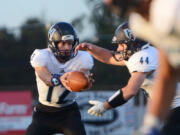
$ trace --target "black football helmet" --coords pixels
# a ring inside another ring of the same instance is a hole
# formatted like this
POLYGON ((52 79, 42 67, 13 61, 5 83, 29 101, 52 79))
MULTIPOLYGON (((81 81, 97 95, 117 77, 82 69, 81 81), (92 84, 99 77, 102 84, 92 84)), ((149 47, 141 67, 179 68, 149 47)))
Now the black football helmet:
POLYGON ((113 45, 114 44, 123 44, 123 43, 127 45, 127 48, 121 51, 115 51, 114 50, 113 55, 115 59, 115 60, 119 61, 124 60, 128 60, 131 55, 140 50, 141 50, 142 46, 146 45, 147 43, 147 42, 136 38, 134 33, 129 29, 128 22, 125 22, 118 26, 118 28, 116 30, 112 40, 113 45))
POLYGON ((67 61, 72 58, 76 55, 74 51, 75 47, 79 42, 79 38, 78 38, 76 33, 74 29, 71 24, 64 22, 59 22, 57 23, 52 26, 51 27, 48 32, 48 46, 52 51, 56 57, 58 57, 63 60, 66 61, 67 61), (57 47, 58 42, 65 42, 67 41, 72 41, 72 50, 69 51, 59 50, 57 47), (66 55, 61 55, 64 54, 66 55))

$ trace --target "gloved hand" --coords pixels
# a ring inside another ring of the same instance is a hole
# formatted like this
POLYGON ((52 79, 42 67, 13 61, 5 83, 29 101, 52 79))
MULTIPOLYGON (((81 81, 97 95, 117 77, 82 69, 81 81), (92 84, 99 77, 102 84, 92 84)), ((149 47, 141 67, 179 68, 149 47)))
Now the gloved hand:
POLYGON ((95 81, 93 78, 93 73, 90 73, 88 77, 88 84, 86 89, 90 89, 92 86, 92 85, 95 81))
POLYGON ((103 114, 106 110, 103 105, 103 102, 95 100, 90 100, 89 103, 93 105, 88 111, 89 114, 92 115, 98 116, 102 116, 103 114))
POLYGON ((58 74, 52 74, 51 82, 53 86, 57 86, 61 84, 60 77, 62 75, 58 74))

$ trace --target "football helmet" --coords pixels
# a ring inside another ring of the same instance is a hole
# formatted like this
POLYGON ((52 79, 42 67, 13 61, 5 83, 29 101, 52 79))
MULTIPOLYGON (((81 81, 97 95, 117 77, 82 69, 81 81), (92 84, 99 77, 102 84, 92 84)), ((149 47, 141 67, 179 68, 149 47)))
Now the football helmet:
POLYGON ((115 60, 119 61, 124 60, 128 60, 131 55, 140 50, 141 50, 142 46, 146 45, 147 43, 147 42, 136 38, 134 33, 129 29, 128 22, 125 22, 118 26, 118 28, 116 30, 114 35, 112 39, 112 43, 115 44, 126 44, 127 46, 126 50, 125 48, 121 51, 115 51, 114 50, 113 55, 115 59, 115 60))
POLYGON ((64 22, 59 22, 57 23, 52 26, 51 27, 48 32, 48 46, 52 51, 56 57, 58 57, 63 60, 66 61, 67 61, 72 58, 76 55, 74 51, 75 47, 79 42, 79 38, 78 38, 76 33, 74 29, 71 24, 64 22), (72 41, 72 49, 69 51, 61 50, 60 51, 57 47, 58 42, 65 42, 67 41, 72 41))

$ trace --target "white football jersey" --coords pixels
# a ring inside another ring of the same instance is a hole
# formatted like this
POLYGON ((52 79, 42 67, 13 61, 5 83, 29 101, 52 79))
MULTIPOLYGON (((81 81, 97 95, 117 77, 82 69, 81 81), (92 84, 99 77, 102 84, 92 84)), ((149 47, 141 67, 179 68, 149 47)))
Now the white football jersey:
MULTIPOLYGON (((30 62, 32 66, 33 67, 46 66, 52 75, 53 74, 63 74, 67 72, 74 71, 78 71, 83 68, 83 69, 87 69, 91 70, 94 64, 93 61, 93 59, 89 53, 84 51, 78 51, 77 55, 76 56, 65 63, 60 63, 56 58, 52 52, 49 48, 45 48, 47 49, 36 49, 31 56, 31 58, 30 62)), ((74 102, 75 98, 75 92, 70 92, 67 90, 61 85, 56 86, 52 87, 47 86, 38 76, 36 72, 36 79, 39 97, 39 102, 45 105, 49 106, 60 107, 68 105, 74 102)))
MULTIPOLYGON (((130 57, 128 61, 125 61, 125 63, 127 67, 128 68, 130 73, 135 72, 149 72, 154 71, 153 73, 146 77, 146 78, 141 86, 149 95, 151 98, 151 93, 152 87, 156 73, 156 70, 158 66, 158 53, 157 49, 151 46, 147 47, 149 48, 141 49, 143 50, 137 52, 130 57)), ((172 108, 174 108, 180 106, 180 83, 178 83, 177 87, 176 94, 172 102, 172 108)))
POLYGON ((137 72, 153 72, 148 76, 147 76, 143 83, 141 87, 146 90, 146 91, 150 96, 151 94, 151 89, 154 77, 155 77, 156 70, 158 65, 158 54, 157 49, 147 44, 148 45, 143 46, 142 50, 135 53, 130 57, 128 61, 125 61, 125 63, 130 73, 137 72))

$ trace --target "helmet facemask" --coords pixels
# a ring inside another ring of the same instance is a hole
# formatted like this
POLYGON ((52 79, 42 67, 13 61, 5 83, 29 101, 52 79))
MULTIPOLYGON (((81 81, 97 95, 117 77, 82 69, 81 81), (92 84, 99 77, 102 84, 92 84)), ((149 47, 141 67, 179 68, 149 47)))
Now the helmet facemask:
POLYGON ((73 28, 70 24, 66 23, 61 22, 63 23, 58 23, 51 27, 48 34, 49 40, 48 40, 49 42, 48 47, 51 49, 55 56, 61 60, 66 62, 67 61, 76 56, 77 52, 76 54, 74 50, 75 48, 79 42, 79 41, 73 28), (70 50, 60 50, 58 47, 58 43, 61 42, 72 42, 72 49, 70 50))
POLYGON ((127 47, 125 49, 123 45, 123 49, 121 51, 117 51, 117 50, 113 52, 113 56, 115 59, 115 60, 119 62, 120 61, 124 60, 128 60, 131 55, 135 53, 135 51, 133 47, 133 42, 131 41, 120 41, 117 43, 115 43, 117 47, 118 46, 121 44, 126 44, 127 47))
POLYGON ((56 57, 59 58, 64 61, 67 61, 76 56, 77 52, 76 54, 74 50, 75 48, 75 46, 77 46, 78 43, 75 44, 77 45, 74 45, 74 41, 72 41, 72 46, 71 50, 62 50, 58 48, 58 43, 61 42, 70 42, 68 41, 56 41, 58 42, 54 42, 51 44, 49 46, 53 52, 56 57))

